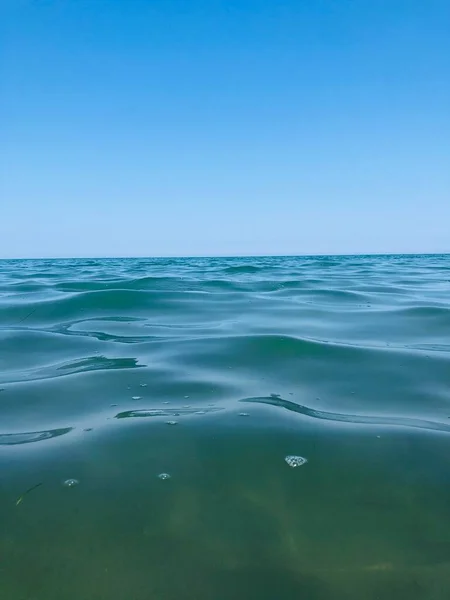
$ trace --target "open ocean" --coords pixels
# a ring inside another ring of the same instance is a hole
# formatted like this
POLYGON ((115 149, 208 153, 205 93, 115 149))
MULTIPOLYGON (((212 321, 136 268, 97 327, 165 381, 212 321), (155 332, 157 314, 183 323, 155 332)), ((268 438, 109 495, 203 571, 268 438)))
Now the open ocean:
POLYGON ((421 256, 30 260, 0 261, 0 599, 9 600, 446 600, 450 597, 450 255, 421 256))

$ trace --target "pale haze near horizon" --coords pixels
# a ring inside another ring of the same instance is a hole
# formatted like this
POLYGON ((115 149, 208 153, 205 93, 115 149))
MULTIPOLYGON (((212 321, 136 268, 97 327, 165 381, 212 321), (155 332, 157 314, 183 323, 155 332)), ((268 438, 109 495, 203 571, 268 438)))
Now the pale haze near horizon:
POLYGON ((450 3, 442 1, 343 2, 287 0, 282 4, 261 0, 226 2, 157 0, 153 1, 56 3, 11 0, 2 4, 2 90, 0 99, 2 139, 0 258, 29 257, 252 255, 450 252, 450 3))

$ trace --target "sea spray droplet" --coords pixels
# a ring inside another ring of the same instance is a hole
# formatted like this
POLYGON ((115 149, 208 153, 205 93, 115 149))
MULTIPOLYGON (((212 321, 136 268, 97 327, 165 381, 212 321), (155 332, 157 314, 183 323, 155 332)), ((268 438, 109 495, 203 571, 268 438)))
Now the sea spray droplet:
POLYGON ((158 478, 162 480, 167 480, 171 478, 171 475, 167 473, 162 473, 158 475, 158 478))
POLYGON ((78 485, 79 483, 79 481, 75 479, 68 479, 64 481, 63 484, 66 487, 73 487, 78 485))
POLYGON ((307 459, 303 457, 299 456, 291 455, 289 455, 285 457, 285 459, 286 463, 292 468, 301 466, 307 463, 307 459))

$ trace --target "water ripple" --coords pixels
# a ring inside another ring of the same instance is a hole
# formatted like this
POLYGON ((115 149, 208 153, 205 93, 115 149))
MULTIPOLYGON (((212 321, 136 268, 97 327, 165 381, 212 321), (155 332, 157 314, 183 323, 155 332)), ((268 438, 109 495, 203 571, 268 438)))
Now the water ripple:
POLYGON ((400 426, 448 432, 449 424, 432 421, 434 415, 450 416, 450 257, 437 256, 201 258, 183 259, 97 259, 2 261, 0 272, 0 418, 11 431, 28 430, 36 434, 19 434, 36 441, 61 422, 77 423, 81 419, 102 419, 113 404, 121 407, 116 419, 214 412, 207 404, 219 402, 226 410, 238 397, 274 405, 305 416, 336 422, 400 426), (283 399, 293 392, 312 398, 324 395, 329 412, 317 410, 283 399), (191 397, 196 410, 159 408, 166 401, 181 407, 185 394, 191 397), (148 410, 134 405, 139 395, 148 410), (273 390, 281 393, 279 400, 267 395, 273 390), (426 415, 424 420, 409 417, 413 414, 426 415))
POLYGON ((71 432, 74 428, 69 427, 63 428, 42 431, 13 433, 0 433, 0 445, 5 446, 18 445, 39 442, 61 436, 71 432))
POLYGON ((324 411, 308 407, 282 398, 276 395, 265 397, 244 398, 240 402, 262 404, 283 408, 289 411, 298 413, 302 415, 316 419, 337 422, 366 425, 391 426, 415 428, 437 431, 446 433, 450 433, 450 425, 443 423, 414 418, 400 416, 374 416, 350 414, 344 414, 324 411))
POLYGON ((119 413, 114 417, 117 419, 136 418, 183 416, 213 413, 223 410, 223 408, 217 407, 208 407, 204 408, 200 407, 194 408, 180 408, 163 408, 141 409, 124 411, 119 413))
POLYGON ((144 368, 144 364, 138 364, 138 360, 134 358, 108 358, 104 356, 92 356, 61 363, 47 365, 34 369, 25 369, 15 373, 5 373, 0 382, 5 383, 32 382, 47 379, 51 379, 68 375, 87 373, 94 371, 117 370, 144 368))

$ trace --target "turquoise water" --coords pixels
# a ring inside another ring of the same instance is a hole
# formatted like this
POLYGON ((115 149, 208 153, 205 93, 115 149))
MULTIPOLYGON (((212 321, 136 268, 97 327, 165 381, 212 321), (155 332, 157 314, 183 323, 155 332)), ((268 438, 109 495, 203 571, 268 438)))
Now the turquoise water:
POLYGON ((450 256, 386 256, 230 259, 145 259, 1 261, 0 271, 0 597, 9 600, 137 600, 160 599, 276 600, 448 599, 450 587, 450 256), (285 459, 291 455, 308 461, 291 468, 285 459))

